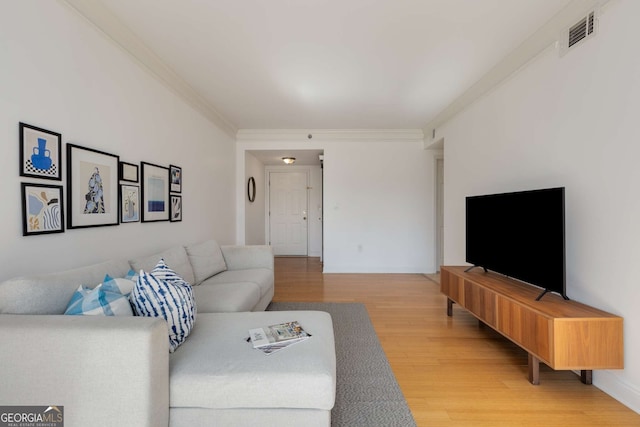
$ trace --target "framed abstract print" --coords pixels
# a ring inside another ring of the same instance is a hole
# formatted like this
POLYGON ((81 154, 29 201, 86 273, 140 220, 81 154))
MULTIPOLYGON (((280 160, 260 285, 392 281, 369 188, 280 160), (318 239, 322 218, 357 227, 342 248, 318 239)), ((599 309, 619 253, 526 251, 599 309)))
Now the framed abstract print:
POLYGON ((51 233, 59 233, 64 232, 63 186, 57 185, 52 185, 29 183, 22 183, 21 186, 23 236, 51 233))
POLYGON ((61 134, 33 126, 23 123, 19 123, 20 155, 20 175, 23 176, 54 180, 61 180, 61 134))
POLYGON ((141 208, 142 218, 142 222, 169 221, 169 168, 156 165, 149 163, 141 162, 142 170, 142 203, 141 208))

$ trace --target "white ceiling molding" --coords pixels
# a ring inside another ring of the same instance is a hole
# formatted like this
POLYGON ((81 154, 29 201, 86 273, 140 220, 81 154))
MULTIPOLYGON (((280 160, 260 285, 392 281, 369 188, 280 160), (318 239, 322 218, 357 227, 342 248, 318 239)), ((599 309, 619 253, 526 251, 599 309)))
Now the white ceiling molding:
POLYGON ((240 129, 235 137, 238 142, 281 141, 341 141, 405 141, 424 142, 424 135, 422 129, 401 129, 379 130, 357 129, 343 129, 329 130, 325 129, 299 130, 246 129, 240 129))
POLYGON ((234 137, 237 131, 236 127, 223 117, 188 84, 168 66, 151 50, 128 28, 97 0, 58 0, 68 6, 86 19, 116 44, 129 54, 149 72, 177 95, 230 136, 234 137))
POLYGON ((589 11, 606 4, 609 0, 573 0, 537 31, 497 64, 477 82, 441 112, 423 128, 424 133, 429 136, 425 140, 425 148, 429 147, 434 140, 432 135, 436 135, 433 131, 502 82, 547 48, 557 42, 563 30, 574 23, 578 19, 584 16, 589 11))
POLYGON ((425 143, 425 149, 429 150, 438 151, 442 151, 444 148, 444 138, 441 138, 429 144, 425 143))

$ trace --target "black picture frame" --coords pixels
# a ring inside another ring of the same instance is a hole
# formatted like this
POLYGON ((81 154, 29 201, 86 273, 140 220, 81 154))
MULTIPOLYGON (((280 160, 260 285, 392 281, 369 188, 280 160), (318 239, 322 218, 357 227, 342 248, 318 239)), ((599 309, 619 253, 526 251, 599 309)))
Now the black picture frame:
POLYGON ((140 187, 137 185, 125 184, 121 184, 119 194, 119 203, 120 223, 129 223, 140 222, 141 218, 140 210, 141 202, 140 187))
POLYGON ((141 162, 141 182, 142 192, 141 213, 142 222, 146 222, 169 221, 170 214, 169 185, 169 168, 145 162, 141 162))
POLYGON ((67 229, 94 227, 118 225, 119 197, 119 156, 74 144, 67 143, 67 229))
POLYGON ((170 222, 178 222, 182 221, 182 196, 178 195, 173 195, 173 193, 170 197, 170 222))
POLYGON ((182 187, 182 168, 178 166, 174 165, 170 165, 170 193, 181 193, 182 187))
POLYGON ((61 180, 62 172, 62 146, 61 142, 62 138, 61 133, 56 132, 19 122, 20 162, 20 176, 31 177, 52 180, 61 180))
POLYGON ((55 233, 61 233, 65 231, 63 199, 64 201, 64 191, 62 185, 53 185, 34 183, 21 183, 22 216, 23 236, 37 235, 55 233))
POLYGON ((119 177, 120 181, 132 182, 137 183, 139 182, 139 165, 121 161, 119 164, 119 177))

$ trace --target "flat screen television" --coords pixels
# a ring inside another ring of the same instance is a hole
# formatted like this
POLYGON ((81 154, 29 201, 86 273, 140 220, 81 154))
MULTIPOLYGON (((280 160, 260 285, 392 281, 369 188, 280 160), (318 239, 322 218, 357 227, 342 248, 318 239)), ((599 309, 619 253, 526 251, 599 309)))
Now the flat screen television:
POLYGON ((556 292, 567 300, 565 284, 565 236, 564 187, 516 192, 470 196, 466 198, 466 262, 475 267, 481 267, 542 288, 543 292, 538 296, 537 301, 547 292, 556 292))

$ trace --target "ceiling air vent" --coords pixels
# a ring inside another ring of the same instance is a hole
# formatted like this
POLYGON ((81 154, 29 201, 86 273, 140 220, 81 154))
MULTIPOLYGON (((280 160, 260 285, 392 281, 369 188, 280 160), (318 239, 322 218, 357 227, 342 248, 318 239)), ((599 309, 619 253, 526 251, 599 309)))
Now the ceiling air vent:
POLYGON ((597 15, 595 10, 590 12, 584 17, 570 27, 561 34, 560 43, 560 57, 567 53, 570 49, 574 48, 582 41, 594 36, 596 33, 597 15))

